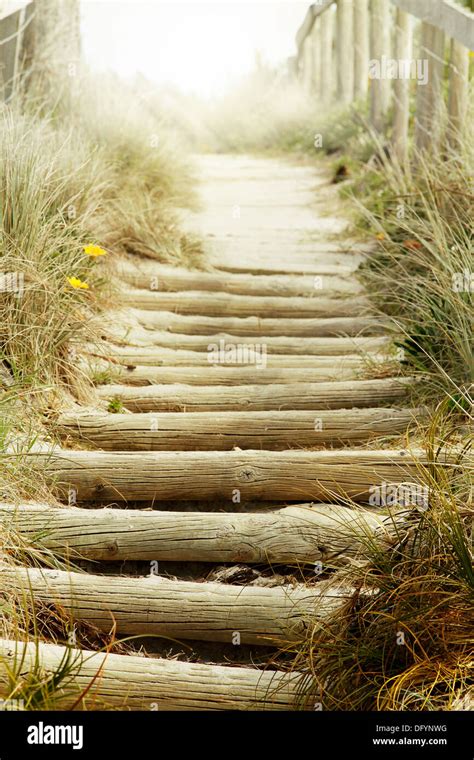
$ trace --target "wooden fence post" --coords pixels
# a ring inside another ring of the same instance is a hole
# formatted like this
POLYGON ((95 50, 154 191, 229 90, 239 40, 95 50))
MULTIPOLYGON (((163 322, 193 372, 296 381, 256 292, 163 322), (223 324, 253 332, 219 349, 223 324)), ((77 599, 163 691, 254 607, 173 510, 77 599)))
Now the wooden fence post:
POLYGON ((390 13, 389 0, 371 0, 370 56, 369 69, 371 73, 370 96, 370 110, 372 126, 378 131, 382 131, 384 126, 384 118, 390 103, 390 81, 387 77, 383 65, 384 59, 388 59, 391 53, 390 34, 390 13))
POLYGON ((354 89, 353 52, 353 0, 337 0, 337 30, 336 34, 337 56, 337 68, 338 98, 341 103, 348 104, 353 100, 354 89))
MULTIPOLYGON (((415 146, 420 150, 424 148, 429 141, 430 137, 428 126, 428 121, 429 117, 428 110, 428 103, 429 99, 426 90, 427 84, 421 84, 418 82, 417 89, 415 123, 415 146)), ((434 27, 424 21, 421 25, 419 50, 418 55, 418 61, 427 61, 428 71, 427 76, 429 82, 429 66, 428 51, 431 50, 434 27)))
POLYGON ((440 108, 442 100, 442 82, 444 70, 444 50, 445 36, 443 31, 430 24, 422 22, 420 50, 420 59, 426 62, 427 79, 426 83, 418 83, 415 130, 415 142, 418 150, 425 150, 438 144, 440 127, 440 108))
POLYGON ((313 84, 313 40, 311 35, 308 35, 305 39, 303 43, 302 68, 302 79, 304 88, 309 94, 312 90, 313 84))
POLYGON ((368 73, 369 51, 369 23, 368 0, 354 0, 354 94, 355 98, 362 98, 366 97, 368 89, 368 73))
POLYGON ((10 100, 15 90, 16 83, 16 79, 18 72, 19 36, 24 17, 24 9, 20 9, 0 19, 0 63, 0 73, 1 93, 0 97, 6 102, 10 100))
POLYGON ((401 164, 406 162, 408 154, 408 145, 410 82, 410 63, 412 56, 413 25, 411 15, 398 8, 396 16, 395 47, 395 60, 406 62, 404 71, 398 71, 398 77, 394 83, 394 119, 392 137, 394 152, 401 164))
POLYGON ((448 114, 448 145, 454 149, 458 146, 462 132, 467 109, 468 93, 469 57, 469 49, 454 39, 451 40, 449 87, 448 114))
POLYGON ((316 18, 313 27, 311 35, 313 40, 313 90, 319 101, 322 93, 321 70, 321 31, 320 18, 316 18))
POLYGON ((321 46, 320 50, 321 56, 321 62, 320 66, 321 76, 321 91, 322 101, 327 102, 331 102, 333 95, 333 51, 334 17, 330 7, 321 16, 321 46))
POLYGON ((441 126, 444 115, 444 99, 443 84, 445 69, 445 34, 442 29, 436 28, 433 34, 433 43, 431 59, 431 85, 428 85, 430 122, 431 140, 430 144, 433 149, 439 148, 441 133, 441 126))
POLYGON ((19 84, 20 68, 20 52, 22 47, 24 28, 26 17, 26 7, 24 7, 19 11, 17 35, 15 50, 15 54, 13 74, 13 80, 12 93, 14 93, 19 84))

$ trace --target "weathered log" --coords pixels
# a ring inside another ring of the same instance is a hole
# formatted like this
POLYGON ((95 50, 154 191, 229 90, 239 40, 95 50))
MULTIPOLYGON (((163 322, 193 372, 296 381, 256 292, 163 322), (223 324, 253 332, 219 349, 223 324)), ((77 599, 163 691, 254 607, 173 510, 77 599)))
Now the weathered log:
POLYGON ((424 415, 422 409, 368 408, 362 409, 318 410, 306 411, 261 411, 250 414, 246 411, 216 412, 205 414, 197 412, 133 413, 90 413, 84 412, 61 415, 56 422, 62 435, 79 438, 82 443, 109 451, 196 451, 229 450, 236 446, 244 448, 286 449, 295 446, 318 446, 329 443, 335 445, 355 441, 366 441, 377 437, 395 435, 405 432, 411 423, 424 415))
MULTIPOLYGON (((283 336, 261 336, 258 343, 265 346, 268 354, 336 356, 360 352, 371 353, 387 351, 391 343, 391 338, 385 336, 359 337, 301 337, 297 340, 283 336)), ((154 345, 173 350, 188 351, 208 351, 209 345, 227 346, 237 344, 251 345, 255 343, 255 336, 239 336, 238 342, 235 337, 224 333, 213 335, 188 335, 180 333, 176 334, 167 332, 142 328, 130 328, 123 326, 108 330, 111 340, 120 340, 129 345, 147 346, 154 345)))
POLYGON ((372 316, 362 317, 277 319, 266 318, 262 319, 254 316, 244 318, 218 317, 207 317, 178 315, 168 312, 152 312, 143 310, 133 309, 133 314, 144 327, 191 335, 201 334, 210 335, 223 332, 233 335, 247 336, 251 335, 268 336, 298 336, 317 337, 347 335, 378 335, 385 334, 389 326, 388 320, 372 316))
POLYGON ((0 524, 7 529, 11 526, 28 542, 74 560, 78 558, 106 561, 138 560, 266 563, 327 562, 331 565, 362 554, 367 539, 380 541, 381 546, 390 544, 395 533, 392 519, 368 510, 358 510, 330 504, 305 504, 261 512, 246 513, 151 511, 145 510, 61 508, 37 504, 12 505, 0 503, 0 524))
POLYGON ((410 380, 404 378, 390 379, 311 383, 299 383, 239 386, 214 386, 158 385, 147 387, 133 387, 125 385, 111 385, 99 387, 97 391, 99 397, 110 401, 114 399, 121 401, 126 409, 133 412, 177 411, 200 412, 226 410, 245 411, 258 411, 276 409, 332 409, 375 406, 405 400, 410 380))
POLYGON ((303 451, 295 450, 280 452, 267 451, 191 452, 119 452, 109 453, 69 450, 55 451, 50 454, 28 454, 34 464, 42 466, 58 492, 67 496, 72 490, 79 501, 138 501, 205 500, 217 498, 232 499, 238 493, 242 499, 277 501, 325 500, 328 496, 349 497, 359 501, 367 500, 375 488, 384 483, 417 482, 420 476, 419 465, 427 461, 422 451, 412 453, 402 449, 343 449, 341 450, 303 451))
MULTIPOLYGON (((267 368, 325 368, 339 364, 348 367, 360 367, 365 360, 358 354, 327 355, 307 354, 273 354, 264 342, 253 338, 251 343, 246 343, 241 339, 223 343, 208 342, 209 351, 176 350, 154 346, 135 346, 131 345, 119 346, 108 343, 101 346, 101 358, 129 366, 133 365, 169 367, 211 367, 215 365, 240 368, 239 367, 252 366, 261 372, 266 372, 267 368)), ((384 360, 384 354, 371 354, 365 359, 380 362, 384 360)), ((92 348, 93 356, 98 356, 97 349, 92 348)))
POLYGON ((7 593, 26 593, 36 603, 60 605, 75 622, 87 622, 108 633, 115 625, 117 634, 142 635, 157 635, 175 638, 233 643, 233 637, 238 634, 240 643, 265 645, 281 643, 301 637, 309 620, 323 620, 340 607, 352 595, 349 588, 335 587, 334 583, 322 581, 312 586, 266 588, 215 583, 172 580, 154 574, 144 577, 104 576, 48 569, 15 567, 2 569, 2 581, 7 593))
POLYGON ((322 244, 313 244, 314 252, 302 253, 293 251, 282 256, 273 250, 265 251, 260 250, 251 255, 240 250, 234 252, 230 249, 225 251, 223 256, 222 248, 218 248, 218 242, 214 240, 216 250, 208 252, 209 261, 215 266, 226 272, 252 274, 257 275, 278 274, 301 275, 305 274, 320 275, 332 275, 340 277, 349 277, 354 275, 364 257, 360 253, 342 252, 338 246, 328 243, 322 244))
POLYGON ((342 293, 360 293, 363 287, 355 277, 342 277, 327 275, 316 277, 309 275, 262 275, 222 273, 217 271, 205 272, 163 267, 157 264, 144 260, 133 264, 126 262, 119 264, 118 274, 127 282, 136 287, 156 292, 179 291, 210 291, 214 293, 224 292, 237 295, 256 296, 316 297, 342 293))
POLYGON ((339 361, 334 358, 331 364, 322 364, 317 367, 303 368, 267 368, 263 371, 255 366, 226 366, 218 365, 200 366, 159 367, 130 365, 126 366, 100 362, 100 370, 109 370, 114 379, 135 386, 145 386, 149 384, 170 384, 179 383, 197 386, 203 385, 208 386, 216 385, 239 386, 251 384, 268 385, 275 383, 292 383, 355 379, 367 372, 367 366, 362 358, 357 364, 343 357, 339 361))
POLYGON ((172 293, 137 290, 128 290, 120 294, 121 304, 139 309, 172 312, 177 314, 219 317, 258 317, 281 318, 316 317, 352 317, 369 313, 371 307, 366 296, 355 296, 344 298, 329 298, 323 295, 311 298, 234 295, 226 293, 213 293, 192 291, 172 293))
POLYGON ((81 650, 40 642, 25 643, 2 639, 0 643, 0 695, 6 699, 11 693, 10 673, 20 671, 24 673, 40 670, 46 674, 55 674, 68 661, 71 667, 71 678, 59 685, 51 699, 55 709, 70 710, 78 704, 79 709, 96 710, 119 709, 168 711, 173 710, 287 710, 296 705, 300 678, 298 673, 284 673, 273 670, 260 671, 255 668, 208 665, 131 655, 122 655, 81 650))

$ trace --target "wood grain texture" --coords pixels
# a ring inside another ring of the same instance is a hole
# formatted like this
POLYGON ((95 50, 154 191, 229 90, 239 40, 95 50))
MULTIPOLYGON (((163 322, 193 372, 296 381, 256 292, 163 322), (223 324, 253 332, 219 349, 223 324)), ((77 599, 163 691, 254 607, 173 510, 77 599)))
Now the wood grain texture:
POLYGON ((356 379, 367 371, 367 365, 362 358, 356 363, 343 357, 337 361, 334 357, 330 363, 326 362, 314 367, 301 368, 297 367, 267 368, 263 370, 253 365, 244 366, 240 365, 230 366, 215 365, 201 366, 155 366, 123 365, 101 362, 99 365, 101 370, 110 370, 114 379, 135 386, 145 386, 153 384, 185 384, 195 386, 205 386, 222 385, 238 387, 244 385, 255 384, 264 385, 309 382, 321 382, 356 379))
MULTIPOLYGON (((387 352, 392 342, 391 338, 387 336, 351 337, 300 337, 296 342, 292 337, 280 336, 259 336, 259 343, 266 346, 266 350, 270 356, 281 354, 289 356, 294 354, 301 355, 333 356, 352 355, 360 359, 362 354, 367 353, 371 354, 387 352)), ((122 341, 129 346, 155 346, 173 350, 200 352, 208 350, 208 346, 214 344, 244 344, 248 345, 255 344, 255 336, 239 336, 237 341, 235 336, 224 333, 213 335, 189 335, 181 333, 172 333, 162 330, 155 330, 143 328, 131 328, 125 326, 121 327, 106 328, 111 340, 117 342, 122 341)))
MULTIPOLYGON (((274 354, 268 351, 267 345, 263 341, 252 338, 252 343, 245 343, 241 340, 234 340, 221 345, 212 341, 208 343, 209 351, 176 350, 151 346, 119 346, 108 344, 101 346, 101 357, 125 365, 132 365, 174 367, 211 367, 215 365, 239 368, 247 366, 257 366, 257 370, 263 372, 275 368, 321 368, 334 367, 338 364, 347 367, 360 367, 364 365, 364 358, 357 354, 328 355, 302 354, 274 354)), ((380 362, 384 360, 384 354, 369 353, 365 358, 366 361, 380 362)))
POLYGON ((36 504, 15 505, 0 503, 0 522, 6 531, 12 526, 28 543, 48 549, 61 556, 106 561, 138 560, 267 563, 311 563, 321 561, 333 564, 360 555, 369 536, 388 546, 393 541, 395 532, 393 519, 367 510, 359 510, 331 504, 303 504, 279 509, 247 513, 191 512, 143 510, 61 508, 36 504))
POLYGON ((451 42, 449 76, 448 123, 448 141, 451 148, 458 149, 462 138, 466 122, 466 117, 469 95, 469 50, 453 38, 451 42))
MULTIPOLYGON (((288 246, 289 252, 285 255, 281 256, 282 243, 277 241, 274 250, 269 251, 266 257, 261 250, 250 255, 239 250, 235 252, 231 250, 226 252, 225 259, 219 258, 220 251, 209 251, 208 255, 211 263, 226 272, 260 275, 282 274, 295 275, 331 275, 339 277, 353 277, 365 256, 341 252, 337 245, 330 250, 332 244, 314 244, 315 251, 308 254, 290 252, 292 245, 288 246)), ((219 241, 214 241, 217 247, 219 241)))
POLYGON ((318 277, 307 275, 261 275, 224 273, 217 271, 206 272, 185 270, 177 268, 167 268, 145 260, 132 263, 128 262, 120 263, 118 271, 119 276, 134 287, 156 292, 197 291, 210 291, 214 293, 222 292, 237 295, 254 296, 299 297, 316 298, 321 295, 328 297, 333 294, 360 293, 363 285, 353 276, 341 277, 329 274, 318 277))
POLYGON ((423 419, 423 411, 419 409, 369 408, 363 409, 318 410, 306 411, 261 411, 250 414, 246 411, 201 413, 197 412, 115 413, 96 413, 62 414, 57 421, 59 434, 76 437, 89 446, 111 451, 182 451, 229 450, 236 446, 253 449, 264 448, 271 450, 305 446, 336 445, 353 441, 367 441, 375 437, 395 435, 405 432, 415 419, 423 419))
POLYGON ((271 588, 173 580, 151 574, 145 577, 105 576, 55 570, 32 568, 5 568, 2 572, 4 587, 11 594, 26 592, 38 603, 59 605, 70 614, 75 622, 87 621, 107 633, 116 625, 117 634, 140 635, 161 635, 175 638, 232 643, 233 634, 238 631, 241 643, 268 645, 297 639, 302 635, 309 620, 323 620, 351 597, 352 591, 322 580, 313 586, 283 586, 271 588))
MULTIPOLYGON (((381 61, 383 56, 391 57, 390 6, 389 0, 371 0, 370 47, 370 60, 381 61)), ((372 125, 376 131, 383 131, 384 118, 389 106, 391 86, 391 81, 383 77, 376 77, 371 79, 369 91, 370 103, 370 116, 372 125)))
POLYGON ((219 317, 258 317, 281 318, 316 317, 352 317, 370 313, 369 300, 364 296, 358 296, 331 298, 322 295, 312 298, 255 296, 193 291, 172 293, 160 292, 151 292, 130 289, 120 294, 121 302, 126 306, 147 310, 172 312, 177 314, 219 317))
POLYGON ((235 489, 239 489, 242 499, 278 501, 326 500, 329 496, 348 497, 365 502, 371 494, 371 487, 384 483, 417 482, 419 478, 419 465, 427 461, 423 452, 400 449, 343 449, 339 450, 274 452, 270 451, 186 452, 107 452, 66 450, 49 454, 30 454, 33 464, 42 465, 57 491, 67 497, 69 489, 73 489, 79 500, 107 502, 114 501, 164 501, 228 499, 230 504, 235 489))
MULTIPOLYGON (((393 118, 392 143, 399 162, 403 165, 407 161, 408 155, 409 122, 410 116, 410 81, 401 77, 394 81, 394 114, 393 118)), ((412 59, 413 45, 413 17, 399 8, 396 14, 395 37, 395 59, 407 61, 412 59)))
POLYGON ((243 317, 206 317, 181 315, 168 312, 154 312, 136 309, 132 309, 133 314, 144 327, 172 332, 192 335, 201 334, 210 335, 223 332, 233 335, 240 335, 322 337, 370 335, 387 334, 389 323, 378 317, 343 317, 284 319, 260 318, 255 316, 243 317))
POLYGON ((25 643, 1 639, 0 644, 0 696, 9 697, 11 688, 9 672, 20 667, 24 673, 32 670, 38 665, 47 673, 55 674, 68 653, 73 666, 73 681, 55 692, 54 709, 70 710, 83 693, 85 697, 79 702, 80 709, 95 710, 115 709, 168 711, 173 710, 288 710, 296 705, 299 680, 298 673, 288 674, 269 669, 262 671, 252 667, 231 667, 193 663, 131 655, 122 655, 81 650, 45 643, 25 643))
POLYGON ((453 0, 390 0, 393 4, 420 19, 427 21, 441 29, 447 36, 452 37, 470 49, 474 50, 474 13, 453 0))
POLYGON ((276 409, 332 409, 375 406, 406 400, 409 379, 390 379, 308 383, 297 383, 241 386, 194 386, 182 384, 137 387, 124 385, 108 385, 97 388, 99 398, 110 401, 116 398, 131 412, 177 411, 200 412, 225 410, 230 411, 260 411, 276 409))

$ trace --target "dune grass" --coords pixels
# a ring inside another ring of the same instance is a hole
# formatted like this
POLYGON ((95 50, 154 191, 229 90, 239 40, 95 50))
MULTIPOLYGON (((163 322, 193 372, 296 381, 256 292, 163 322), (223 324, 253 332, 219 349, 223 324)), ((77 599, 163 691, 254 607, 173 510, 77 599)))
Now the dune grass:
MULTIPOLYGON (((79 361, 81 346, 99 341, 104 312, 115 304, 114 259, 121 255, 144 255, 172 265, 200 265, 201 243, 180 230, 179 208, 194 205, 193 172, 189 156, 156 114, 149 111, 128 86, 113 78, 93 81, 85 72, 78 73, 72 80, 35 81, 35 89, 21 94, 16 101, 0 108, 0 499, 16 505, 25 499, 55 503, 41 466, 34 464, 30 452, 50 449, 55 435, 50 416, 70 402, 88 402, 92 380, 79 361)), ((73 633, 75 646, 98 650, 117 645, 113 635, 106 637, 86 624, 75 628, 70 618, 59 606, 43 608, 8 586, 5 575, 0 587, 0 628, 2 637, 14 640, 53 641, 67 645, 73 633)), ((22 709, 54 709, 56 693, 69 687, 80 664, 70 650, 64 661, 53 674, 34 667, 26 677, 22 670, 21 657, 10 669, 1 690, 12 700, 21 699, 22 709)), ((16 566, 62 567, 59 559, 4 525, 0 537, 0 566, 11 571, 16 566)))
MULTIPOLYGON (((102 310, 114 303, 113 258, 124 253, 145 255, 170 264, 199 264, 201 243, 182 233, 176 209, 194 203, 193 175, 189 157, 156 118, 135 98, 130 88, 116 79, 93 81, 86 74, 78 74, 67 89, 60 78, 54 92, 30 93, 0 111, 0 365, 2 386, 18 392, 25 402, 27 390, 32 392, 28 400, 34 408, 39 397, 49 405, 52 395, 60 387, 80 398, 87 390, 87 381, 78 365, 76 350, 82 342, 93 343, 100 331, 102 310)), ((9 396, 4 396, 2 408, 6 409, 9 396)))
POLYGON ((447 395, 459 413, 470 412, 472 404, 473 354, 472 350, 474 283, 472 270, 474 201, 471 178, 474 171, 474 154, 471 133, 463 142, 463 154, 451 153, 444 156, 418 155, 415 169, 408 173, 395 162, 385 159, 377 168, 371 167, 362 172, 351 190, 359 204, 361 227, 368 226, 379 239, 379 249, 370 259, 362 271, 362 278, 376 306, 392 317, 400 334, 397 344, 402 350, 402 362, 408 372, 422 373, 423 382, 417 385, 417 390, 436 403, 447 395))
POLYGON ((221 153, 238 153, 303 154, 314 151, 314 129, 317 122, 317 108, 299 83, 288 79, 284 73, 262 66, 249 74, 225 95, 199 105, 194 139, 200 150, 221 153))
POLYGON ((182 140, 167 127, 159 111, 151 111, 146 102, 134 92, 132 87, 113 76, 104 76, 94 83, 86 76, 77 76, 70 91, 68 109, 64 116, 81 134, 109 171, 110 179, 104 195, 105 215, 102 238, 105 245, 117 252, 134 253, 146 256, 174 265, 198 265, 201 250, 199 241, 181 231, 177 209, 196 207, 196 179, 191 160, 182 140))
POLYGON ((1 115, 0 140, 0 191, 2 248, 1 265, 4 276, 4 287, 0 297, 0 357, 14 384, 21 388, 58 385, 63 382, 73 385, 77 377, 77 369, 68 353, 71 337, 90 333, 92 318, 98 307, 97 291, 101 278, 95 270, 95 259, 85 254, 84 246, 93 241, 94 220, 100 213, 104 179, 100 180, 95 159, 70 132, 56 130, 48 121, 35 121, 27 117, 6 111, 1 115), (81 282, 85 287, 74 287, 81 282))
POLYGON ((309 708, 318 702, 324 710, 404 710, 415 711, 469 709, 474 675, 472 657, 474 642, 474 581, 472 531, 474 511, 467 472, 459 456, 450 467, 443 466, 439 449, 439 418, 432 429, 432 458, 429 467, 419 467, 419 482, 429 490, 429 504, 415 503, 391 508, 394 532, 398 539, 389 548, 368 536, 364 538, 364 548, 358 561, 334 574, 331 582, 354 589, 351 598, 325 625, 311 623, 304 639, 287 649, 293 656, 292 667, 304 676, 300 685, 301 707, 309 708))

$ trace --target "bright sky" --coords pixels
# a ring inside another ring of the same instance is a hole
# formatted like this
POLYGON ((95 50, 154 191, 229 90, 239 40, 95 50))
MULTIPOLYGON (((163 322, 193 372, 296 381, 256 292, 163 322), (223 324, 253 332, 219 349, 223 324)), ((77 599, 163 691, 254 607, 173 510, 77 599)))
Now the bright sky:
POLYGON ((252 68, 257 50, 267 62, 276 63, 295 53, 295 34, 305 15, 310 2, 297 0, 277 2, 261 0, 257 2, 225 0, 218 2, 146 0, 81 0, 83 50, 87 61, 91 67, 102 70, 113 70, 128 78, 139 71, 149 79, 158 83, 171 83, 186 91, 206 96, 222 92, 231 81, 252 68))

